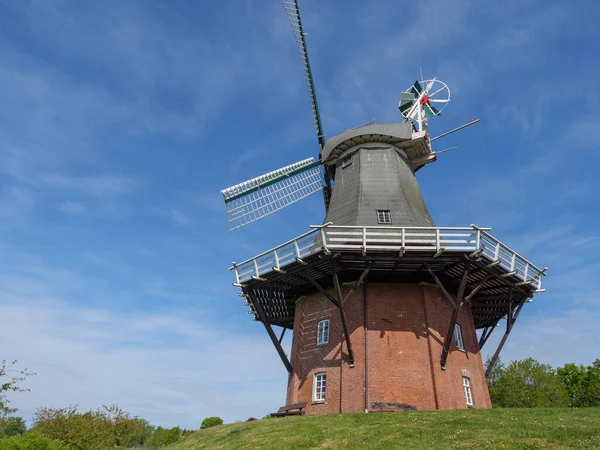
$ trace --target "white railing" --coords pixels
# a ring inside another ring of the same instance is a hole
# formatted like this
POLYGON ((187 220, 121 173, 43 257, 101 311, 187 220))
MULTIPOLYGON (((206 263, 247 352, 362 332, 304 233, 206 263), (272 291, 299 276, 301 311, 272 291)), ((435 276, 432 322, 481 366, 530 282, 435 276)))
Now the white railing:
POLYGON ((311 226, 312 230, 296 238, 238 264, 234 263, 230 270, 235 270, 237 286, 251 279, 262 279, 261 275, 274 271, 285 272, 285 267, 296 262, 304 263, 303 259, 312 254, 322 252, 329 254, 333 251, 359 251, 364 255, 370 252, 397 252, 400 257, 407 252, 420 252, 429 253, 436 257, 446 252, 454 252, 471 253, 479 251, 494 264, 502 267, 509 273, 521 279, 523 284, 531 284, 537 291, 541 291, 541 279, 545 274, 546 269, 541 270, 488 233, 489 228, 480 228, 474 225, 470 227, 430 227, 340 226, 327 224, 316 226, 311 226))

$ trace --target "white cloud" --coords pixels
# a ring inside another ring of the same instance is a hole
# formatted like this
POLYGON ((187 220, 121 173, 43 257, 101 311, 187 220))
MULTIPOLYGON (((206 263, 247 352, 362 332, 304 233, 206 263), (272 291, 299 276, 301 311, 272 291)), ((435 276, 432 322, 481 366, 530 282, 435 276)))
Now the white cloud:
POLYGON ((201 318, 189 313, 119 313, 115 311, 77 306, 59 301, 18 301, 14 298, 0 301, 0 314, 4 324, 0 331, 0 339, 11 355, 20 355, 19 362, 38 374, 26 383, 31 392, 12 396, 14 405, 26 416, 39 406, 59 407, 76 403, 83 409, 94 408, 102 404, 119 403, 132 413, 162 425, 197 428, 204 417, 218 415, 229 421, 261 416, 273 411, 285 401, 286 373, 267 337, 259 334, 249 336, 216 324, 203 324, 201 318))

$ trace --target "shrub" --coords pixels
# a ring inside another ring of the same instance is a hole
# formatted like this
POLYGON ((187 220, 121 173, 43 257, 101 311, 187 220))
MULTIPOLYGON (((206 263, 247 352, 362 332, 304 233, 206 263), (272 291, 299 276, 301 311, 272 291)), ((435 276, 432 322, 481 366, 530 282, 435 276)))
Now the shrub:
POLYGON ((26 429, 25 421, 20 417, 9 417, 4 420, 0 421, 0 426, 1 430, 0 435, 1 437, 3 435, 7 437, 21 435, 25 433, 26 429))
POLYGON ((48 438, 63 441, 71 450, 101 450, 115 446, 129 447, 138 443, 143 430, 140 422, 131 417, 118 406, 111 406, 100 409, 83 413, 79 412, 76 407, 61 408, 57 409, 51 408, 40 408, 35 412, 33 430, 48 438))
POLYGON ((216 426, 221 425, 223 424, 223 420, 219 417, 208 417, 203 420, 200 429, 204 429, 216 426))
POLYGON ((181 439, 182 432, 179 427, 174 427, 170 429, 165 429, 159 426, 154 432, 147 442, 147 446, 153 449, 160 449, 168 445, 176 442, 181 439))
POLYGON ((38 433, 32 432, 23 435, 19 435, 0 439, 0 450, 70 450, 66 444, 57 440, 52 440, 45 437, 38 433))

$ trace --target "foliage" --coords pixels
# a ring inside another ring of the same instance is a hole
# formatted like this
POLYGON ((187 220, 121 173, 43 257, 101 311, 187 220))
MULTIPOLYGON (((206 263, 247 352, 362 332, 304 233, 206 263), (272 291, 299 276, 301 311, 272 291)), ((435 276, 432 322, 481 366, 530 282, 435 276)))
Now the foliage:
POLYGON ((38 433, 30 432, 22 435, 7 437, 0 439, 0 450, 70 450, 66 444, 57 440, 52 440, 45 437, 38 433))
POLYGON ((0 361, 0 417, 16 412, 18 409, 9 407, 9 401, 6 395, 9 392, 24 392, 30 390, 21 387, 21 383, 29 376, 36 374, 30 373, 26 368, 19 370, 13 368, 17 361, 16 360, 9 363, 5 360, 0 361))
POLYGON ((223 420, 219 417, 208 417, 203 420, 200 429, 204 429, 216 426, 221 425, 223 424, 223 420))
POLYGON ((142 445, 146 444, 149 438, 151 437, 155 430, 155 428, 148 420, 141 418, 134 418, 138 423, 140 427, 140 431, 135 440, 134 444, 138 445, 142 445))
POLYGON ((153 449, 160 449, 168 445, 178 442, 181 438, 182 432, 179 427, 174 427, 170 429, 166 429, 159 426, 148 440, 146 443, 146 445, 153 449))
MULTIPOLYGON (((500 375, 505 371, 505 366, 500 357, 496 362, 492 368, 489 375, 487 379, 489 394, 493 404, 494 404, 499 395, 497 391, 500 387, 499 383, 500 375)), ((491 363, 491 357, 488 356, 484 364, 486 371, 491 363)))
POLYGON ((524 407, 528 408, 541 407, 551 407, 568 406, 567 392, 556 371, 551 366, 542 364, 532 358, 527 358, 523 360, 514 361, 498 372, 490 385, 490 393, 492 404, 496 407, 524 407))
POLYGON ((566 408, 512 409, 500 408, 496 409, 477 409, 446 411, 420 411, 401 413, 353 414, 333 414, 318 416, 298 416, 219 426, 196 433, 168 449, 176 450, 226 449, 231 450, 251 449, 255 450, 276 448, 297 450, 318 448, 339 449, 383 449, 404 448, 450 449, 454 448, 525 449, 541 448, 552 449, 583 449, 600 448, 600 408, 566 408))
POLYGON ((582 365, 578 365, 571 363, 565 365, 557 370, 558 376, 562 382, 566 389, 569 401, 569 406, 576 407, 600 406, 600 359, 598 359, 591 365, 586 367, 582 365))
POLYGON ((27 429, 25 422, 21 417, 9 417, 0 421, 0 437, 5 436, 7 437, 20 435, 24 434, 27 429))
POLYGON ((66 444, 70 450, 101 450, 115 446, 128 447, 138 444, 144 431, 141 423, 135 418, 131 417, 117 405, 115 405, 83 413, 79 412, 76 407, 58 408, 40 408, 35 412, 33 429, 48 438, 60 440, 66 444))

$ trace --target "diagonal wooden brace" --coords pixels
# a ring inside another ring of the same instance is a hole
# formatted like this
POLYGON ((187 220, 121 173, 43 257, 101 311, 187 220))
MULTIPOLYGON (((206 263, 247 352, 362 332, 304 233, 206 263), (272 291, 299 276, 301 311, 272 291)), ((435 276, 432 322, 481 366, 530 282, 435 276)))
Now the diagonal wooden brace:
POLYGON ((447 333, 445 338, 440 362, 442 370, 445 370, 448 355, 453 337, 456 324, 460 310, 463 304, 465 290, 469 272, 469 264, 467 261, 456 297, 453 299, 434 272, 427 266, 427 269, 444 294, 453 304, 453 312, 447 333))
POLYGON ((496 363, 500 353, 516 321, 525 302, 526 298, 524 298, 519 302, 515 305, 513 302, 513 291, 511 288, 509 296, 509 306, 506 319, 507 321, 507 325, 505 333, 502 338, 486 370, 485 375, 487 379, 496 363))
POLYGON ((315 280, 308 274, 305 274, 306 277, 310 284, 335 305, 333 306, 339 307, 338 301, 330 294, 315 280))
POLYGON ((338 308, 340 312, 340 316, 342 324, 343 331, 346 342, 349 360, 349 367, 353 368, 355 364, 355 361, 349 334, 346 321, 344 309, 343 310, 342 294, 337 273, 334 273, 333 278, 335 288, 337 293, 338 299, 338 308))
POLYGON ((271 324, 265 311, 261 304, 257 300, 255 295, 252 289, 248 289, 247 293, 250 300, 254 309, 258 315, 260 320, 265 327, 277 351, 289 374, 292 374, 293 368, 279 341, 272 328, 271 324))

